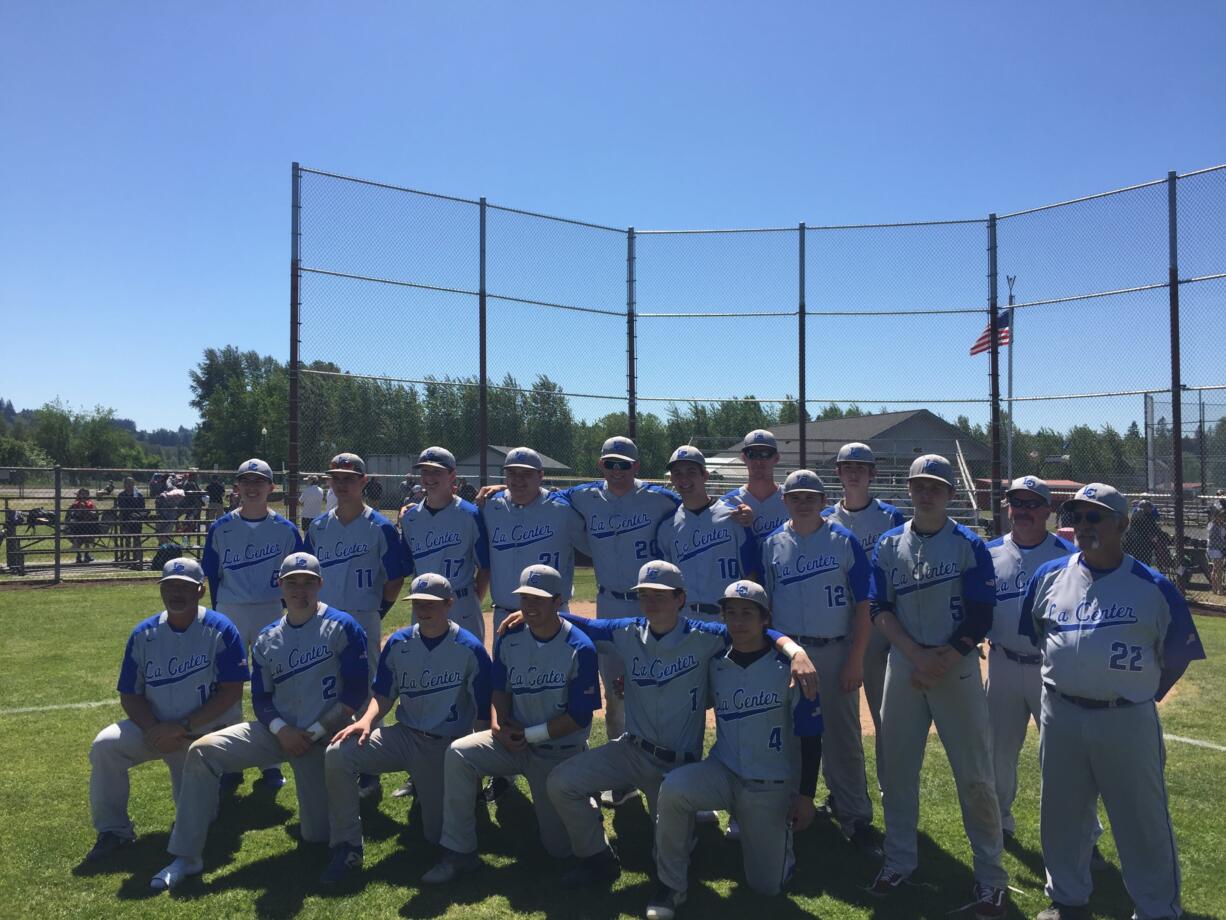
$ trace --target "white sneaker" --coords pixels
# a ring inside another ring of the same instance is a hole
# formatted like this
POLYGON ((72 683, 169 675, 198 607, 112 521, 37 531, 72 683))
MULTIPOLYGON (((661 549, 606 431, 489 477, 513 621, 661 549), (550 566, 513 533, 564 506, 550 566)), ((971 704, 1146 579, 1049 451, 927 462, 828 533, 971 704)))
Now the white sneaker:
POLYGON ((166 891, 174 889, 190 876, 200 874, 203 869, 203 861, 199 858, 176 857, 173 862, 154 875, 150 882, 150 888, 155 891, 166 891))
POLYGON ((727 830, 725 832, 726 839, 736 841, 740 840, 740 828, 738 823, 735 818, 730 816, 727 830))

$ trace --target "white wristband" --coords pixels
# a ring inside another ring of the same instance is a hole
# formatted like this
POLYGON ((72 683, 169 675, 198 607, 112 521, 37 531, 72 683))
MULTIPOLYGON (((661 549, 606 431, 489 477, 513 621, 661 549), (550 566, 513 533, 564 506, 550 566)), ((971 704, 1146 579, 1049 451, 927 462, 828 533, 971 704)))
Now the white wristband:
POLYGON ((796 655, 803 651, 802 647, 791 639, 789 639, 783 647, 782 651, 790 660, 795 658, 796 655))
POLYGON ((524 735, 525 741, 530 744, 539 744, 550 740, 550 736, 547 723, 540 723, 525 728, 524 735))
POLYGON ((285 728, 287 724, 284 720, 278 717, 271 720, 268 727, 270 732, 275 736, 279 733, 281 729, 285 728))
POLYGON ((313 741, 317 742, 323 739, 327 733, 325 729, 320 722, 316 721, 309 726, 306 730, 311 737, 313 741))

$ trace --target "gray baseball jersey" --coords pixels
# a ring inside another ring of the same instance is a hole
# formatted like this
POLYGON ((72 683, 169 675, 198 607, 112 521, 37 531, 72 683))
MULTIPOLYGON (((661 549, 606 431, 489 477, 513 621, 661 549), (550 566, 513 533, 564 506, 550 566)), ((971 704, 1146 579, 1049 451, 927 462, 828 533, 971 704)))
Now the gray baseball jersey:
POLYGON ((723 501, 715 500, 700 512, 690 511, 682 505, 662 521, 656 531, 656 541, 663 559, 676 565, 684 574, 687 603, 717 604, 729 583, 744 578, 760 580, 758 547, 752 531, 736 523, 732 518, 735 509, 723 501))
POLYGON ((785 505, 782 486, 776 486, 776 491, 766 499, 759 501, 749 490, 747 486, 741 486, 726 493, 720 500, 734 508, 741 504, 749 505, 753 512, 752 530, 757 540, 762 540, 788 520, 790 515, 785 505))
POLYGON ((424 501, 410 506, 401 519, 401 535, 412 574, 437 573, 447 578, 456 594, 473 588, 476 570, 489 568, 487 537, 481 515, 476 506, 453 495, 451 502, 438 511, 432 511, 424 501))
POLYGON ((905 523, 905 517, 899 509, 892 505, 877 499, 872 499, 864 508, 854 511, 847 510, 843 501, 823 509, 822 516, 829 521, 839 524, 856 535, 864 552, 870 556, 881 536, 888 531, 905 523))
POLYGON ((241 516, 239 509, 221 516, 209 526, 201 564, 209 581, 213 603, 220 607, 230 604, 278 603, 281 598, 277 575, 282 560, 288 555, 305 547, 296 525, 270 510, 262 521, 251 522, 241 516))
POLYGON ((369 675, 365 633, 355 620, 346 613, 320 602, 317 614, 301 626, 294 626, 284 617, 263 629, 255 641, 252 652, 252 702, 256 715, 265 726, 278 717, 293 726, 306 729, 339 703, 357 711, 368 697, 369 675))
POLYGON ((564 713, 570 713, 582 727, 571 735, 553 739, 548 743, 560 746, 585 744, 590 730, 591 715, 600 705, 596 651, 591 640, 564 620, 559 631, 547 642, 540 642, 524 624, 508 631, 495 642, 492 666, 492 689, 512 695, 512 717, 525 727, 544 723, 564 713))
POLYGON ((569 599, 572 591, 575 547, 586 551, 587 545, 582 518, 562 495, 541 489, 537 498, 529 504, 520 506, 510 501, 509 492, 503 491, 488 499, 481 513, 489 542, 490 592, 493 603, 506 609, 518 609, 521 605, 515 593, 522 571, 530 565, 545 564, 555 568, 562 576, 564 598, 569 599))
POLYGON ((431 734, 454 738, 470 734, 474 719, 488 722, 490 718, 491 659, 478 638, 452 621, 446 634, 436 638, 423 637, 417 624, 392 633, 380 654, 373 689, 379 696, 398 699, 396 715, 399 723, 431 734))
POLYGON ((709 754, 742 779, 798 783, 801 747, 795 738, 822 734, 821 700, 807 701, 798 686, 791 686, 790 662, 785 656, 771 650, 744 668, 732 660, 727 653, 711 660, 709 670, 716 720, 716 741, 709 754))
POLYGON ((762 548, 762 561, 766 580, 764 585, 771 598, 773 625, 787 635, 826 638, 846 636, 851 633, 855 604, 867 599, 869 583, 869 562, 855 535, 838 524, 827 522, 812 534, 801 536, 787 522, 766 538, 762 548))
POLYGON ((656 538, 658 527, 664 519, 671 516, 680 504, 680 497, 664 487, 636 480, 633 489, 621 496, 613 496, 602 480, 574 486, 562 492, 582 517, 587 531, 590 552, 599 585, 610 590, 626 594, 634 589, 639 570, 644 562, 662 557, 656 538))
MULTIPOLYGON (((948 518, 940 530, 930 536, 913 530, 913 520, 884 534, 874 551, 871 564, 870 601, 877 609, 890 609, 911 638, 922 645, 937 647, 949 643, 963 628, 965 619, 964 600, 992 606, 995 602, 995 579, 991 557, 984 542, 972 531, 948 518)), ((980 634, 978 623, 972 631, 980 637, 991 627, 990 617, 980 634)))
POLYGON ((1091 571, 1080 552, 1050 561, 1038 568, 1028 584, 1018 629, 1035 640, 1042 652, 1042 680, 1065 694, 1096 700, 1122 699, 1137 702, 1160 698, 1190 661, 1206 657, 1186 602, 1167 578, 1126 554, 1118 567, 1108 572, 1091 571), (1168 671, 1167 686, 1159 682, 1162 671, 1168 671))
POLYGON ((1029 638, 1019 633, 1018 626, 1022 602, 1031 576, 1043 563, 1074 553, 1076 548, 1055 534, 1047 533, 1037 546, 1025 547, 1016 543, 1011 533, 987 543, 996 577, 997 594, 993 625, 987 636, 994 645, 1000 645, 1018 654, 1032 656, 1035 650, 1029 638))
MULTIPOLYGON (((130 635, 125 649, 117 685, 117 692, 144 696, 158 720, 172 722, 181 720, 204 704, 216 692, 218 683, 245 682, 248 678, 246 657, 238 631, 230 620, 213 610, 199 606, 196 618, 186 631, 179 632, 170 625, 165 610, 139 623, 130 635)), ((219 717, 207 730, 231 723, 238 716, 237 712, 219 717)))
POLYGON ((407 576, 409 568, 400 537, 394 525, 381 514, 368 506, 364 506, 363 512, 348 524, 342 524, 334 509, 314 519, 307 530, 306 549, 320 560, 324 581, 319 597, 321 601, 343 611, 354 613, 378 610, 382 603, 383 586, 388 581, 407 576))
POLYGON ((624 686, 626 727, 629 732, 657 746, 681 753, 701 754, 708 701, 708 663, 728 649, 730 640, 724 625, 683 618, 671 632, 657 637, 651 630, 646 618, 590 619, 566 614, 565 619, 590 638, 600 652, 612 651, 622 659, 626 670, 624 686))

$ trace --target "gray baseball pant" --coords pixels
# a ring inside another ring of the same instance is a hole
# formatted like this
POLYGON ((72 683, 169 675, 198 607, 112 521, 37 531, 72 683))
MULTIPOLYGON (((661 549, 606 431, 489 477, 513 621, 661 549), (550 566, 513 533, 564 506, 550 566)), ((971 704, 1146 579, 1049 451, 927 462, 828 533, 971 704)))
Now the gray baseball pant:
POLYGON ((331 846, 345 843, 358 846, 363 844, 357 775, 408 771, 416 787, 416 800, 421 809, 425 837, 430 843, 438 844, 442 831, 444 782, 443 773, 445 755, 452 739, 420 732, 400 724, 373 729, 365 744, 359 746, 355 737, 349 737, 339 744, 328 745, 325 755, 325 774, 331 846))
POLYGON ((164 755, 145 742, 143 731, 132 720, 124 720, 108 726, 98 733, 91 746, 89 753, 91 768, 89 794, 93 826, 98 833, 109 832, 122 837, 135 838, 135 829, 128 813, 130 786, 128 771, 134 766, 157 759, 164 760, 170 771, 173 798, 178 803, 187 749, 164 755))
MULTIPOLYGON (((187 751, 175 823, 167 848, 172 855, 198 859, 203 851, 209 826, 216 809, 219 779, 223 773, 239 771, 273 761, 284 761, 288 758, 276 737, 261 722, 249 722, 227 727, 196 740, 187 751)), ((305 755, 287 759, 295 777, 301 837, 308 842, 328 842, 328 812, 324 774, 324 743, 316 743, 305 755)))
POLYGON ((793 790, 791 783, 744 780, 715 759, 709 758, 701 762, 676 768, 666 775, 660 787, 655 837, 657 874, 660 882, 675 890, 685 891, 696 812, 702 810, 728 810, 739 824, 742 859, 747 882, 756 892, 766 895, 776 895, 792 875, 794 864, 791 830, 786 823, 793 790))
POLYGON ((1009 878, 1001 863, 1003 838, 990 749, 991 739, 986 697, 980 678, 978 654, 965 655, 948 670, 935 688, 924 690, 911 686, 912 664, 896 646, 889 654, 882 711, 883 783, 883 808, 886 831, 884 845, 884 866, 907 877, 918 867, 917 837, 920 775, 930 726, 934 721, 952 768, 966 832, 973 854, 973 875, 980 884, 1004 888, 1009 878))
POLYGON ((882 752, 880 712, 884 693, 884 683, 890 645, 884 634, 874 627, 871 632, 864 660, 864 692, 875 730, 874 742, 876 767, 879 791, 884 788, 881 778, 883 757, 882 752))
POLYGON ((441 844, 451 850, 462 853, 474 853, 477 849, 475 802, 483 776, 524 776, 528 779, 542 843, 551 856, 561 858, 572 854, 565 826, 551 802, 547 790, 547 778, 554 767, 583 751, 580 746, 559 747, 539 745, 531 746, 519 751, 510 751, 493 738, 489 730, 468 735, 451 743, 444 760, 444 801, 441 844))
MULTIPOLYGON (((607 737, 610 741, 621 736, 625 730, 624 702, 614 691, 615 682, 625 674, 624 663, 619 655, 612 653, 599 653, 599 668, 604 687, 604 713, 607 737)), ((597 619, 611 619, 639 616, 641 612, 637 599, 623 600, 616 598, 607 590, 597 592, 597 619)), ((615 788, 626 788, 620 785, 615 788)))
POLYGON ((1124 708, 1084 709, 1045 688, 1042 695, 1040 742, 1041 785, 1040 832, 1047 873, 1046 892, 1053 901, 1074 906, 1087 904, 1092 888, 1090 865, 1092 844, 1083 830, 1096 813, 1097 798, 1102 795, 1119 853, 1124 884, 1133 900, 1137 920, 1179 916, 1181 879, 1176 843, 1168 806, 1164 775, 1165 749, 1156 706, 1152 701, 1124 708))
MULTIPOLYGON (((264 627, 279 620, 284 612, 281 600, 260 603, 225 603, 218 606, 217 610, 231 620, 239 631, 245 651, 250 659, 254 643, 260 632, 264 627)), ((277 766, 283 758, 279 756, 275 760, 256 765, 262 770, 277 766)), ((241 710, 237 715, 236 722, 241 720, 241 710)))

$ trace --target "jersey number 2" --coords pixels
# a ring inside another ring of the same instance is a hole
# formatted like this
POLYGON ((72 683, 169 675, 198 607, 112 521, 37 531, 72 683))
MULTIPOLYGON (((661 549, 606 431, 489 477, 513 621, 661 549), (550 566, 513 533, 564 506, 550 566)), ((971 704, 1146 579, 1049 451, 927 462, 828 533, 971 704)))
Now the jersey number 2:
POLYGON ((323 699, 336 699, 336 678, 333 674, 323 677, 321 686, 323 699))
POLYGON ((1143 670, 1141 660, 1143 653, 1143 646, 1129 646, 1119 641, 1111 644, 1112 653, 1109 664, 1110 668, 1115 670, 1139 672, 1143 670))

